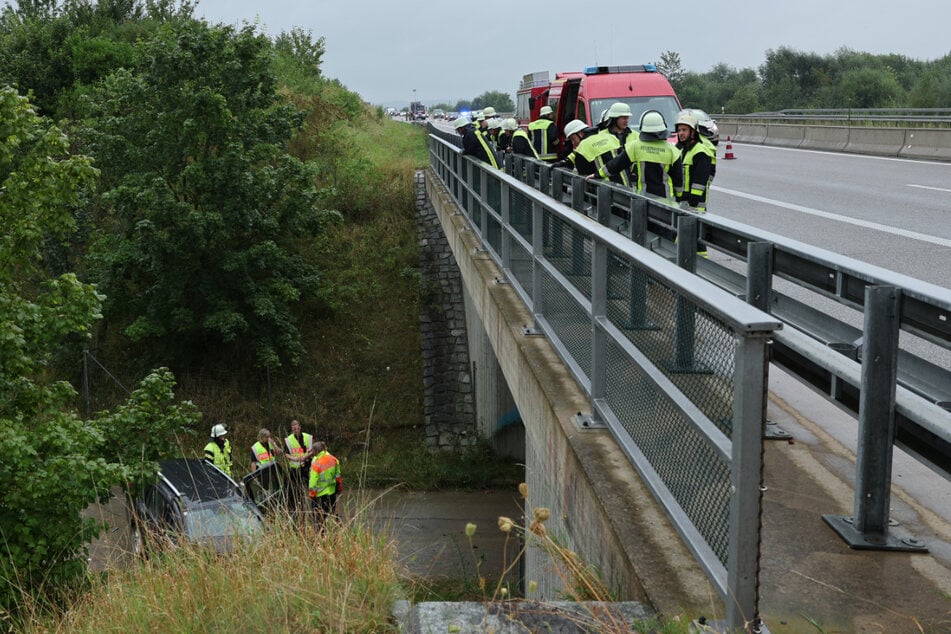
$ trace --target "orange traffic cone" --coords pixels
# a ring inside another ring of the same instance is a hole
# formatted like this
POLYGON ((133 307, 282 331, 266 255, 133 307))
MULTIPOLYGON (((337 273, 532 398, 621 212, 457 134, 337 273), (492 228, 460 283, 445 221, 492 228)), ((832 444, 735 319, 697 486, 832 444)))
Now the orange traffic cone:
POLYGON ((728 136, 725 151, 724 159, 735 159, 736 157, 733 152, 733 149, 730 136, 728 136))

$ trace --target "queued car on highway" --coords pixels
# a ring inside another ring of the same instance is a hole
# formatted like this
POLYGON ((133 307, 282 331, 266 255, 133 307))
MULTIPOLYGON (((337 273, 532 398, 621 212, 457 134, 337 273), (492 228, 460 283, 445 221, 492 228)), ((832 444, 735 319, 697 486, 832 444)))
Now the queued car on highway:
POLYGON ((194 459, 174 459, 160 461, 157 479, 134 496, 131 502, 131 531, 133 553, 145 557, 149 551, 189 543, 207 546, 219 553, 226 553, 234 548, 238 540, 249 540, 264 530, 263 516, 260 510, 244 493, 244 488, 217 467, 204 460, 194 459))
POLYGON ((715 120, 703 110, 695 108, 686 108, 686 112, 697 119, 699 131, 702 134, 712 142, 714 146, 718 145, 719 139, 719 131, 715 120))

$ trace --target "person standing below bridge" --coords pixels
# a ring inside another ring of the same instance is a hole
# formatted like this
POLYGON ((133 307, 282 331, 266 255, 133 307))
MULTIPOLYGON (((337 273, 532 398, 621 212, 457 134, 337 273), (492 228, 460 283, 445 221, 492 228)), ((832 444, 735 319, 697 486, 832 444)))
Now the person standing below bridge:
MULTIPOLYGON (((600 174, 607 162, 612 160, 617 152, 621 147, 616 137, 610 134, 599 134, 596 128, 590 128, 582 120, 574 119, 565 126, 565 137, 572 145, 574 149, 566 158, 553 164, 556 168, 572 166, 581 176, 592 177, 609 178, 600 174)), ((629 184, 625 172, 621 171, 611 176, 612 181, 625 185, 629 184)))
POLYGON ((529 124, 528 128, 528 132, 538 157, 542 160, 551 162, 557 160, 558 132, 554 122, 554 114, 551 106, 544 106, 540 109, 539 118, 529 124))
POLYGON ((685 204, 699 212, 705 212, 709 189, 715 175, 716 165, 716 151, 712 143, 699 133, 697 119, 688 113, 682 111, 677 118, 676 127, 678 139, 677 148, 681 151, 684 177, 683 189, 677 201, 685 204))
POLYGON ((337 495, 343 491, 343 482, 339 462, 336 457, 330 454, 325 441, 319 441, 314 444, 315 457, 313 458, 309 477, 309 494, 312 500, 317 526, 322 528, 327 518, 336 515, 336 503, 337 495))
POLYGON ((295 512, 299 512, 303 507, 306 500, 304 496, 308 486, 308 479, 313 453, 313 438, 311 434, 303 433, 300 422, 296 419, 291 421, 291 433, 284 440, 289 471, 288 501, 295 512))
POLYGON ((283 453, 279 446, 273 442, 270 431, 266 428, 262 428, 258 434, 258 441, 251 447, 251 468, 252 472, 270 465, 276 462, 277 456, 283 453))
POLYGON ((661 113, 655 110, 648 110, 641 116, 638 134, 629 136, 623 152, 603 166, 598 173, 601 177, 615 176, 630 168, 632 176, 636 178, 635 190, 639 193, 647 193, 674 202, 681 194, 683 187, 683 172, 680 150, 667 141, 669 135, 667 125, 661 113))
POLYGON ((477 131, 467 117, 460 116, 453 123, 453 127, 462 138, 463 148, 462 154, 472 156, 488 164, 497 169, 498 165, 494 154, 489 147, 487 142, 481 133, 477 131))
POLYGON ((232 451, 230 443, 226 438, 227 430, 224 424, 216 424, 211 429, 210 438, 204 449, 204 459, 219 468, 230 477, 232 465, 232 451))

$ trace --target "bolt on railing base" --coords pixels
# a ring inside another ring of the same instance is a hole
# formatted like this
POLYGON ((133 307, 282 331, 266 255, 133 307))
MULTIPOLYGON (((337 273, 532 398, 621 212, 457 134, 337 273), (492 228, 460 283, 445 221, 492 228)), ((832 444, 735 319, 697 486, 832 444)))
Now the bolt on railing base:
POLYGON ((923 542, 906 534, 897 534, 888 528, 883 534, 873 533, 862 533, 855 528, 853 517, 826 514, 821 517, 852 549, 861 550, 876 550, 926 553, 930 551, 923 542))
POLYGON ((606 428, 606 425, 602 422, 596 419, 592 414, 588 413, 577 412, 576 414, 572 416, 572 421, 579 429, 583 430, 602 429, 606 428))
POLYGON ((763 437, 766 440, 791 440, 793 435, 781 428, 773 421, 767 420, 763 437))

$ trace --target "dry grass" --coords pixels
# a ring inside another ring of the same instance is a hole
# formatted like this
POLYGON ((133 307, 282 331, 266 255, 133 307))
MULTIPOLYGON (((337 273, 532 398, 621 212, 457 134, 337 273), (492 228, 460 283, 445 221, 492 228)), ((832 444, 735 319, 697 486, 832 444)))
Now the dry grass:
POLYGON ((247 544, 227 556, 216 556, 205 549, 185 546, 161 554, 123 570, 115 570, 93 582, 92 588, 53 619, 32 625, 28 632, 263 632, 381 632, 396 631, 390 616, 393 602, 403 595, 393 542, 369 529, 364 506, 345 523, 332 523, 320 534, 309 522, 299 526, 285 518, 272 521, 270 529, 253 544, 247 544))

